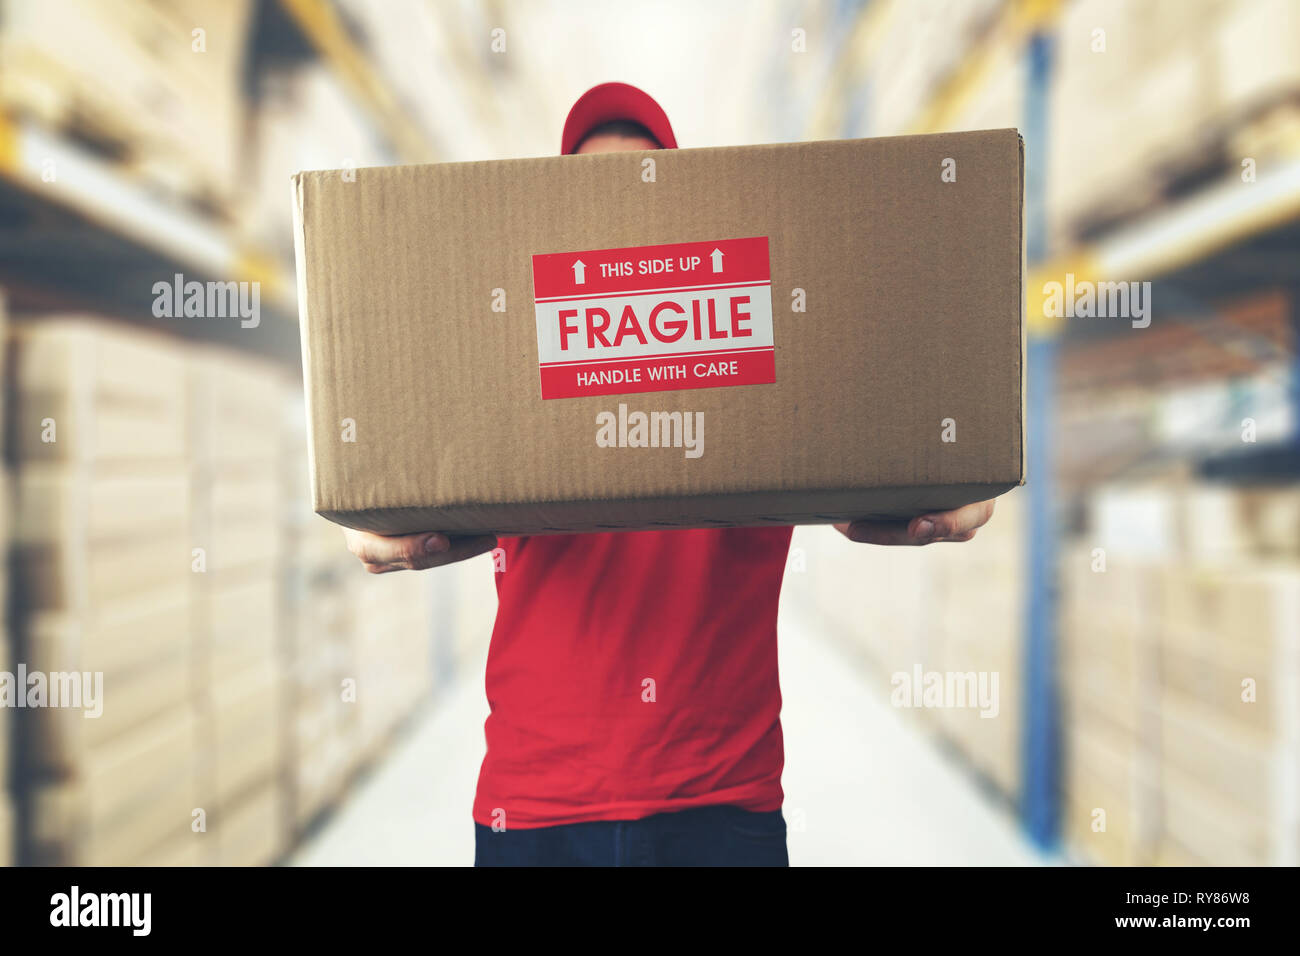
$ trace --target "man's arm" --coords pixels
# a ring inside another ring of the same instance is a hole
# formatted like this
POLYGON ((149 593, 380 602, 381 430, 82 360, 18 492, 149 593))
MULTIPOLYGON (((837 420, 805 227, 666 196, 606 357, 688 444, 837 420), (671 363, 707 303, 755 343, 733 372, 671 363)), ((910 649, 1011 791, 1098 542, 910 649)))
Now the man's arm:
POLYGON ((972 539, 978 529, 990 519, 994 510, 994 500, 989 500, 970 504, 954 510, 923 515, 907 521, 859 521, 848 524, 839 524, 834 526, 851 541, 883 545, 923 545, 939 542, 964 542, 972 539))
POLYGON ((424 533, 396 536, 388 536, 344 528, 349 551, 360 560, 367 571, 378 574, 401 570, 419 570, 437 567, 468 559, 492 550, 498 545, 494 535, 482 535, 451 540, 447 535, 436 533, 424 533))

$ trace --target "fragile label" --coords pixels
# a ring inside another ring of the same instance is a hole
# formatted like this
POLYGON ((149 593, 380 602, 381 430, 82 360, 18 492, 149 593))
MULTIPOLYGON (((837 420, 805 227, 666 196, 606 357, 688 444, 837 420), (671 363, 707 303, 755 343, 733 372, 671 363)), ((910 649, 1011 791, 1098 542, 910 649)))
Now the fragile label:
POLYGON ((775 375, 768 237, 753 237, 533 256, 533 275, 542 399, 580 396, 773 383, 775 375))

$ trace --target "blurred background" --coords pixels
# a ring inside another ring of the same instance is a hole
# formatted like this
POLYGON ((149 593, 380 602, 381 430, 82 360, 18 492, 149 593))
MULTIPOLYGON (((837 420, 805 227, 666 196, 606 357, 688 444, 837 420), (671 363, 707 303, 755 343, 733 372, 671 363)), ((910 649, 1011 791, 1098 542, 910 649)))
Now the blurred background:
POLYGON ((782 598, 781 647, 792 863, 1293 865, 1300 856, 1300 164, 1300 0, 795 0, 633 3, 544 0, 4 0, 0 5, 0 285, 7 303, 3 396, 8 426, 2 492, 10 585, 0 672, 102 672, 107 706, 95 721, 72 709, 0 707, 0 863, 471 863, 470 805, 483 746, 483 665, 495 604, 489 557, 429 573, 367 576, 308 502, 288 176, 301 169, 553 155, 569 104, 597 81, 631 81, 660 99, 685 147, 1017 127, 1026 139, 1029 485, 999 500, 994 519, 971 544, 910 550, 852 546, 828 528, 797 529, 782 598), (260 321, 158 317, 155 284, 184 280, 259 283, 260 321), (1046 282, 1149 281, 1152 321, 1054 316, 1044 307, 1046 282), (997 675, 998 710, 895 705, 904 678, 997 675))

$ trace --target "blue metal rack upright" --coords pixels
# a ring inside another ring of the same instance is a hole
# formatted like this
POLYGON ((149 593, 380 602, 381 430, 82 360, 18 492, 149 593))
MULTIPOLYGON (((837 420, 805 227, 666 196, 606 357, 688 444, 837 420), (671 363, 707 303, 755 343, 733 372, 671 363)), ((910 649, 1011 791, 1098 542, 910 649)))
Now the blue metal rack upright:
MULTIPOLYGON (((1035 844, 1044 849, 1054 848, 1059 838, 1060 715, 1057 688, 1056 540, 1057 514, 1055 504, 1052 439, 1056 386, 1057 340, 1030 325, 1026 358, 1026 461, 1028 502, 1024 664, 1025 713, 1021 813, 1025 829, 1035 844)), ((1048 136, 1048 94, 1054 39, 1041 25, 1030 34, 1026 53, 1028 61, 1024 127, 1026 146, 1026 187, 1025 191, 1026 259, 1031 266, 1047 258, 1046 199, 1046 159, 1048 136)), ((1036 292, 1026 287, 1026 296, 1036 292)))

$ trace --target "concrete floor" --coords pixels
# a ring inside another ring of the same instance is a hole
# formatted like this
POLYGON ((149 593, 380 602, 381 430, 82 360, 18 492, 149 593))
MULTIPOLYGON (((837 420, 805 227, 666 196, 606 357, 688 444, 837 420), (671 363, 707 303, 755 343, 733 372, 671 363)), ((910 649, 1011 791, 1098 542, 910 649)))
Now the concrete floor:
MULTIPOLYGON (((925 734, 885 701, 834 647, 782 613, 781 660, 787 764, 783 778, 792 865, 1028 865, 1047 862, 1024 841, 1010 816, 978 790, 964 770, 944 757, 925 734)), ((470 865, 474 856, 470 809, 484 747, 482 725, 487 713, 479 660, 458 684, 442 692, 440 702, 416 718, 390 751, 290 861, 296 865, 470 865)))

